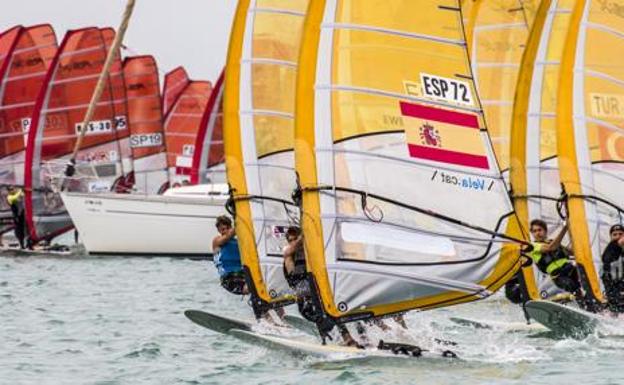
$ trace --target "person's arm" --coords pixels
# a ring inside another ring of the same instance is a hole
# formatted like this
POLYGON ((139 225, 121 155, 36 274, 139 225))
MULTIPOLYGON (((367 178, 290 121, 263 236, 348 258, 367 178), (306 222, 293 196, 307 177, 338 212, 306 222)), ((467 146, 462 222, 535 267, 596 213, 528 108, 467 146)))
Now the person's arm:
POLYGON ((219 235, 214 238, 212 244, 213 251, 215 251, 219 249, 235 235, 235 231, 234 228, 230 228, 224 235, 219 235))
POLYGON ((568 228, 568 224, 566 223, 561 230, 554 239, 542 248, 542 252, 546 253, 551 252, 556 250, 560 247, 561 243, 567 232, 568 228))

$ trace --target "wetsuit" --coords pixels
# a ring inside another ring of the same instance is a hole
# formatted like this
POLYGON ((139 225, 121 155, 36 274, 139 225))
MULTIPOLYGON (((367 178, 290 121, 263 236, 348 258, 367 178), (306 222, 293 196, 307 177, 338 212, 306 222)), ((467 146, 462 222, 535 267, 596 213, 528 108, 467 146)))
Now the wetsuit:
POLYGON ((519 270, 505 285, 505 295, 507 299, 511 302, 515 304, 519 304, 525 302, 525 296, 522 284, 523 277, 522 276, 522 270, 519 270))
POLYGON ((533 261, 540 271, 550 276, 556 286, 566 291, 577 295, 580 294, 581 286, 577 268, 570 260, 569 253, 561 246, 554 251, 547 253, 540 251, 547 244, 543 242, 534 242, 532 251, 527 254, 533 261))
POLYGON ((305 281, 306 277, 306 265, 305 256, 302 247, 294 253, 294 268, 292 272, 287 272, 285 262, 283 265, 283 272, 286 280, 290 288, 297 292, 300 289, 301 283, 305 281))
POLYGON ((26 227, 25 214, 23 200, 23 191, 18 189, 14 193, 10 193, 7 197, 7 201, 10 206, 12 213, 13 218, 14 228, 15 235, 19 242, 21 248, 25 249, 26 227))
POLYGON ((624 251, 617 241, 611 241, 605 249, 602 255, 603 268, 602 277, 609 305, 612 310, 618 312, 624 312, 624 251))
POLYGON ((239 251, 237 239, 233 237, 220 247, 220 248, 214 257, 214 262, 217 268, 221 283, 221 286, 231 293, 240 295, 244 294, 245 284, 246 284, 239 251))

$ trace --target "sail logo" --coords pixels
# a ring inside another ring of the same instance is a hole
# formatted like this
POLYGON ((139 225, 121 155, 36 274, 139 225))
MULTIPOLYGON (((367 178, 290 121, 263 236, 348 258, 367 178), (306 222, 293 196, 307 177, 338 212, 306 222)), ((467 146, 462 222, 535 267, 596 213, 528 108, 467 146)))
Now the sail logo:
POLYGON ((474 104, 471 89, 469 83, 453 79, 422 73, 421 76, 422 91, 423 95, 434 100, 443 101, 455 104, 473 106, 474 104))
POLYGON ((435 129, 431 124, 425 123, 420 129, 420 133, 421 143, 427 145, 432 146, 441 147, 441 138, 439 134, 439 131, 435 129))
POLYGON ((592 115, 596 117, 621 119, 624 119, 624 95, 614 94, 590 93, 589 97, 592 115))
POLYGON ((141 82, 137 83, 129 84, 128 86, 128 90, 135 91, 141 90, 145 90, 146 88, 146 86, 141 82))
MULTIPOLYGON (((485 179, 476 177, 468 176, 460 176, 449 173, 436 170, 433 175, 432 180, 439 179, 441 183, 452 185, 465 189, 480 191, 486 191, 486 183, 485 179)), ((490 183, 487 189, 489 191, 492 187, 494 183, 490 183)))
POLYGON ((17 69, 19 69, 23 67, 30 67, 38 65, 43 65, 44 63, 42 58, 40 57, 35 57, 33 58, 23 59, 14 61, 13 66, 17 69))
POLYGON ((115 128, 117 130, 124 130, 128 128, 127 117, 123 115, 119 116, 115 116, 114 118, 115 128))
POLYGON ((619 161, 624 161, 624 135, 604 127, 600 127, 599 130, 600 155, 600 159, 605 160, 619 161))
POLYGON ((150 134, 136 134, 130 136, 130 144, 131 148, 135 148, 154 147, 162 146, 163 142, 163 135, 160 133, 152 133, 150 134))
POLYGON ((483 169, 489 169, 489 162, 487 152, 488 146, 481 134, 478 116, 461 112, 401 101, 400 108, 406 124, 405 132, 409 156, 414 158, 452 165, 483 169))

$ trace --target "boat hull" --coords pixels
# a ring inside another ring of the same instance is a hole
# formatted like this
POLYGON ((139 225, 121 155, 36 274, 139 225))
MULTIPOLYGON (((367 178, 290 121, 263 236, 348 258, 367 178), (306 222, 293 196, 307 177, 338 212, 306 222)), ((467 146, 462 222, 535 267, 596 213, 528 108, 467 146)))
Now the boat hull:
POLYGON ((157 256, 181 256, 205 258, 212 256, 211 242, 216 233, 215 222, 216 217, 225 213, 224 205, 226 200, 225 196, 205 197, 179 197, 156 195, 151 196, 107 193, 103 194, 61 193, 62 199, 79 233, 80 238, 89 254, 157 256))

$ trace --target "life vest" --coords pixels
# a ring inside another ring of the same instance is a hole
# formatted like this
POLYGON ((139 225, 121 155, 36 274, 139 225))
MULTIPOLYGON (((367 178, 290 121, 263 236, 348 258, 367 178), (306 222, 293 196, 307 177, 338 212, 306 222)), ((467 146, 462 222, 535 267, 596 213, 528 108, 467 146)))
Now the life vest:
POLYGON ((569 256, 563 247, 560 246, 558 249, 552 252, 542 253, 542 248, 547 244, 543 242, 532 242, 533 249, 529 254, 529 255, 540 271, 551 276, 559 269, 569 262, 569 256))
POLYGON ((237 239, 233 237, 220 247, 219 251, 214 256, 213 262, 214 262, 220 276, 222 277, 230 273, 237 273, 242 271, 242 267, 240 254, 237 239))

